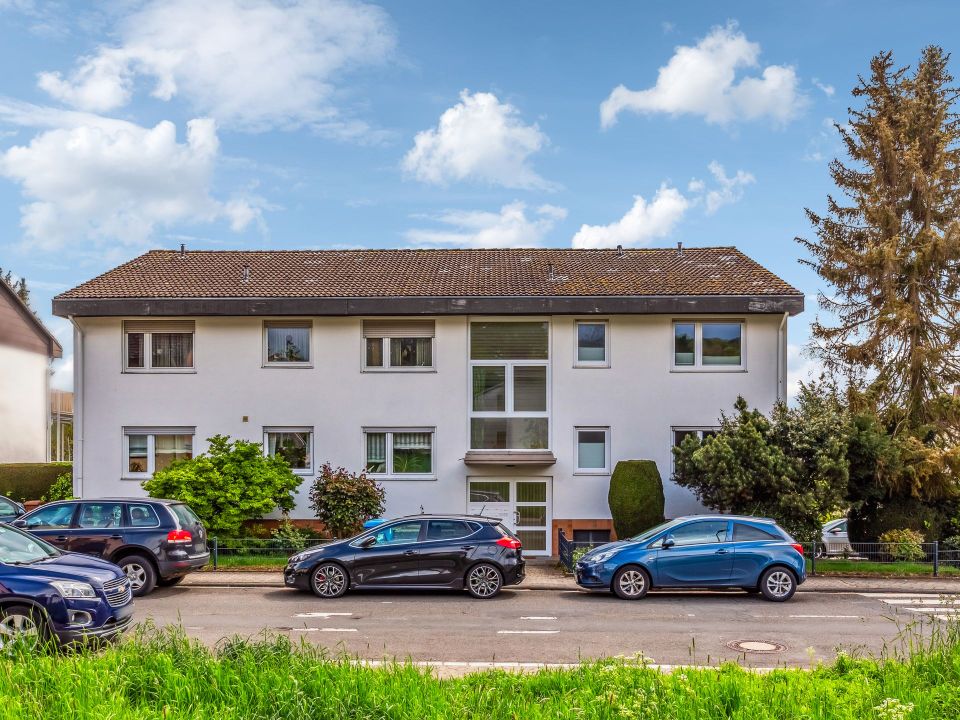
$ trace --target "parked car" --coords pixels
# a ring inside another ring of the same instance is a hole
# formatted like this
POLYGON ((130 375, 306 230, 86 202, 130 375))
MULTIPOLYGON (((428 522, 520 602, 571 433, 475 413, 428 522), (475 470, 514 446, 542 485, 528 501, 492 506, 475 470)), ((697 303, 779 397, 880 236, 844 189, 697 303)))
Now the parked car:
POLYGON ((758 592, 771 601, 789 600, 806 577, 802 547, 772 520, 752 517, 718 516, 682 517, 662 524, 632 538, 603 545, 588 552, 575 566, 576 582, 586 589, 606 589, 627 600, 642 599, 651 588, 741 588, 751 593, 758 592))
POLYGON ((63 552, 35 536, 7 525, 0 525, 0 650, 15 640, 32 647, 46 641, 73 643, 94 639, 106 640, 124 631, 132 621, 133 605, 130 583, 123 571, 116 565, 101 559, 63 552))
POLYGON ((496 596, 503 587, 520 583, 524 577, 524 564, 520 540, 496 518, 458 515, 416 515, 388 521, 348 539, 309 548, 291 557, 284 572, 285 585, 302 590, 309 590, 321 598, 340 598, 348 589, 443 588, 457 590, 466 589, 474 598, 487 599, 496 596))
POLYGON ((25 514, 25 509, 23 505, 5 496, 0 495, 0 522, 9 523, 21 516, 25 514))
POLYGON ((104 498, 55 502, 39 507, 12 523, 64 550, 100 557, 115 563, 123 569, 130 581, 133 594, 138 597, 148 594, 158 585, 163 587, 177 585, 187 573, 201 569, 209 560, 205 528, 189 506, 179 501, 147 498, 104 498))
POLYGON ((821 542, 817 544, 815 556, 819 558, 838 555, 849 556, 855 554, 849 542, 848 533, 848 518, 841 518, 828 522, 823 526, 821 542))

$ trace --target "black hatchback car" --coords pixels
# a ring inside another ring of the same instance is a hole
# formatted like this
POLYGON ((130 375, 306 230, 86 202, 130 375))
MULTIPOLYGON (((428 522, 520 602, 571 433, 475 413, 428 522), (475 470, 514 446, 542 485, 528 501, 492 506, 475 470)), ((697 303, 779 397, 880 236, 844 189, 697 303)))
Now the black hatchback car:
POLYGON ((104 498, 54 502, 40 507, 16 520, 12 525, 24 529, 63 550, 100 557, 119 565, 129 578, 134 596, 146 595, 157 586, 172 586, 180 582, 187 573, 202 568, 209 560, 205 528, 189 506, 179 501, 148 498, 104 498))
POLYGON ((285 585, 303 590, 309 590, 321 598, 339 598, 349 589, 465 589, 474 597, 482 599, 493 598, 505 586, 519 584, 524 579, 524 564, 520 540, 495 518, 457 515, 416 515, 388 521, 351 538, 309 548, 291 557, 284 572, 285 585))

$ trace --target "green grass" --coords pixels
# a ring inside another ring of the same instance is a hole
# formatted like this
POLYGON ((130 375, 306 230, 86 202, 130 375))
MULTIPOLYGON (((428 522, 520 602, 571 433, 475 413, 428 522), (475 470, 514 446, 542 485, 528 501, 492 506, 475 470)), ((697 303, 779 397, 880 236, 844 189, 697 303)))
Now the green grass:
MULTIPOLYGON (((834 558, 816 560, 816 574, 821 575, 837 574, 856 575, 910 576, 933 576, 933 567, 931 563, 889 562, 885 563, 834 558)), ((960 568, 941 564, 939 571, 942 577, 960 577, 960 568)), ((809 558, 807 562, 808 572, 813 567, 809 558)))
POLYGON ((27 656, 14 653, 0 661, 0 719, 151 720, 328 718, 411 720, 522 718, 528 720, 563 718, 590 719, 751 720, 850 720, 864 718, 887 720, 937 720, 960 717, 960 633, 956 627, 934 626, 933 633, 912 631, 912 652, 899 660, 894 652, 881 659, 860 659, 841 655, 834 664, 809 670, 783 669, 757 674, 729 664, 719 669, 688 669, 665 673, 622 660, 591 663, 574 670, 545 670, 531 675, 496 671, 440 680, 417 668, 402 664, 376 669, 356 666, 344 658, 333 658, 305 644, 295 646, 283 637, 259 641, 222 641, 215 652, 185 638, 181 631, 144 632, 104 651, 27 656))
MULTIPOLYGON (((236 568, 249 569, 279 570, 285 567, 289 556, 286 554, 273 556, 269 555, 258 554, 256 555, 221 555, 218 559, 218 569, 232 569, 236 568)), ((212 561, 206 567, 207 570, 213 570, 212 561)))

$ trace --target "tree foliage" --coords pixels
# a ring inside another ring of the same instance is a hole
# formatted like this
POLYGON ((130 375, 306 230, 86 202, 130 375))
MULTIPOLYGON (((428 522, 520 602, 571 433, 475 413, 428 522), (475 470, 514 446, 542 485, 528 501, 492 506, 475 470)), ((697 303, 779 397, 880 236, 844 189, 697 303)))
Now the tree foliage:
POLYGON ((158 471, 142 485, 151 497, 176 499, 186 502, 202 520, 210 533, 228 537, 240 535, 244 521, 258 519, 275 510, 290 511, 295 507, 294 493, 302 481, 279 455, 265 456, 261 444, 242 440, 231 441, 228 436, 217 435, 208 439, 209 447, 207 451, 187 460, 176 461, 168 467, 158 471))
POLYGON ((664 521, 664 495, 661 477, 655 462, 648 460, 618 461, 611 477, 608 495, 608 503, 617 538, 623 539, 636 535, 664 521))
POLYGON ((357 474, 351 473, 342 467, 334 469, 329 463, 325 463, 314 481, 309 494, 311 505, 317 517, 335 537, 347 537, 360 531, 364 521, 380 516, 384 510, 385 491, 363 472, 357 474))
POLYGON ((848 480, 847 447, 847 416, 834 396, 815 383, 801 388, 796 409, 778 403, 769 418, 756 409, 750 410, 742 396, 736 400, 734 415, 721 417, 721 427, 718 434, 700 439, 690 435, 674 450, 675 462, 674 480, 680 485, 691 489, 702 503, 720 512, 773 517, 798 538, 805 540, 818 539, 821 527, 820 518, 843 507, 848 480))
POLYGON ((960 119, 952 108, 957 94, 947 69, 948 57, 940 47, 926 47, 915 71, 895 67, 891 52, 880 53, 871 60, 869 78, 861 78, 852 95, 865 101, 862 109, 852 110, 848 125, 837 124, 849 161, 833 160, 829 173, 846 200, 828 196, 826 215, 806 210, 818 238, 812 241, 798 238, 813 257, 806 261, 832 288, 819 296, 820 307, 836 317, 835 325, 819 318, 812 326, 813 348, 834 378, 843 378, 865 400, 896 425, 917 428, 929 424, 956 429, 957 404, 943 400, 960 382, 960 166, 960 119))
POLYGON ((15 280, 11 271, 5 271, 0 266, 0 280, 6 283, 27 306, 30 307, 30 291, 25 278, 20 278, 19 280, 15 280))

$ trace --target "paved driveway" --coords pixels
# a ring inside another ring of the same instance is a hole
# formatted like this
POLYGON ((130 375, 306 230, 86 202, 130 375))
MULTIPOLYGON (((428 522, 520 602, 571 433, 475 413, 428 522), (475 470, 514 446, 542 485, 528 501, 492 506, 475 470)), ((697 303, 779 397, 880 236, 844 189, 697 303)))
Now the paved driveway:
POLYGON ((772 603, 737 592, 654 592, 641 602, 622 602, 607 594, 589 594, 584 592, 510 589, 491 601, 476 601, 460 593, 355 592, 333 601, 322 601, 306 594, 278 588, 220 588, 182 587, 162 590, 137 601, 137 618, 153 618, 158 624, 181 623, 190 635, 212 645, 225 636, 277 632, 367 659, 397 658, 420 661, 573 663, 579 660, 642 653, 656 663, 668 665, 738 660, 760 668, 781 664, 808 665, 812 658, 830 660, 837 650, 877 652, 896 641, 897 634, 909 624, 942 622, 954 614, 953 599, 930 593, 798 593, 789 603, 772 603), (739 652, 728 647, 737 640, 761 644, 749 647, 775 650, 769 653, 739 652))

